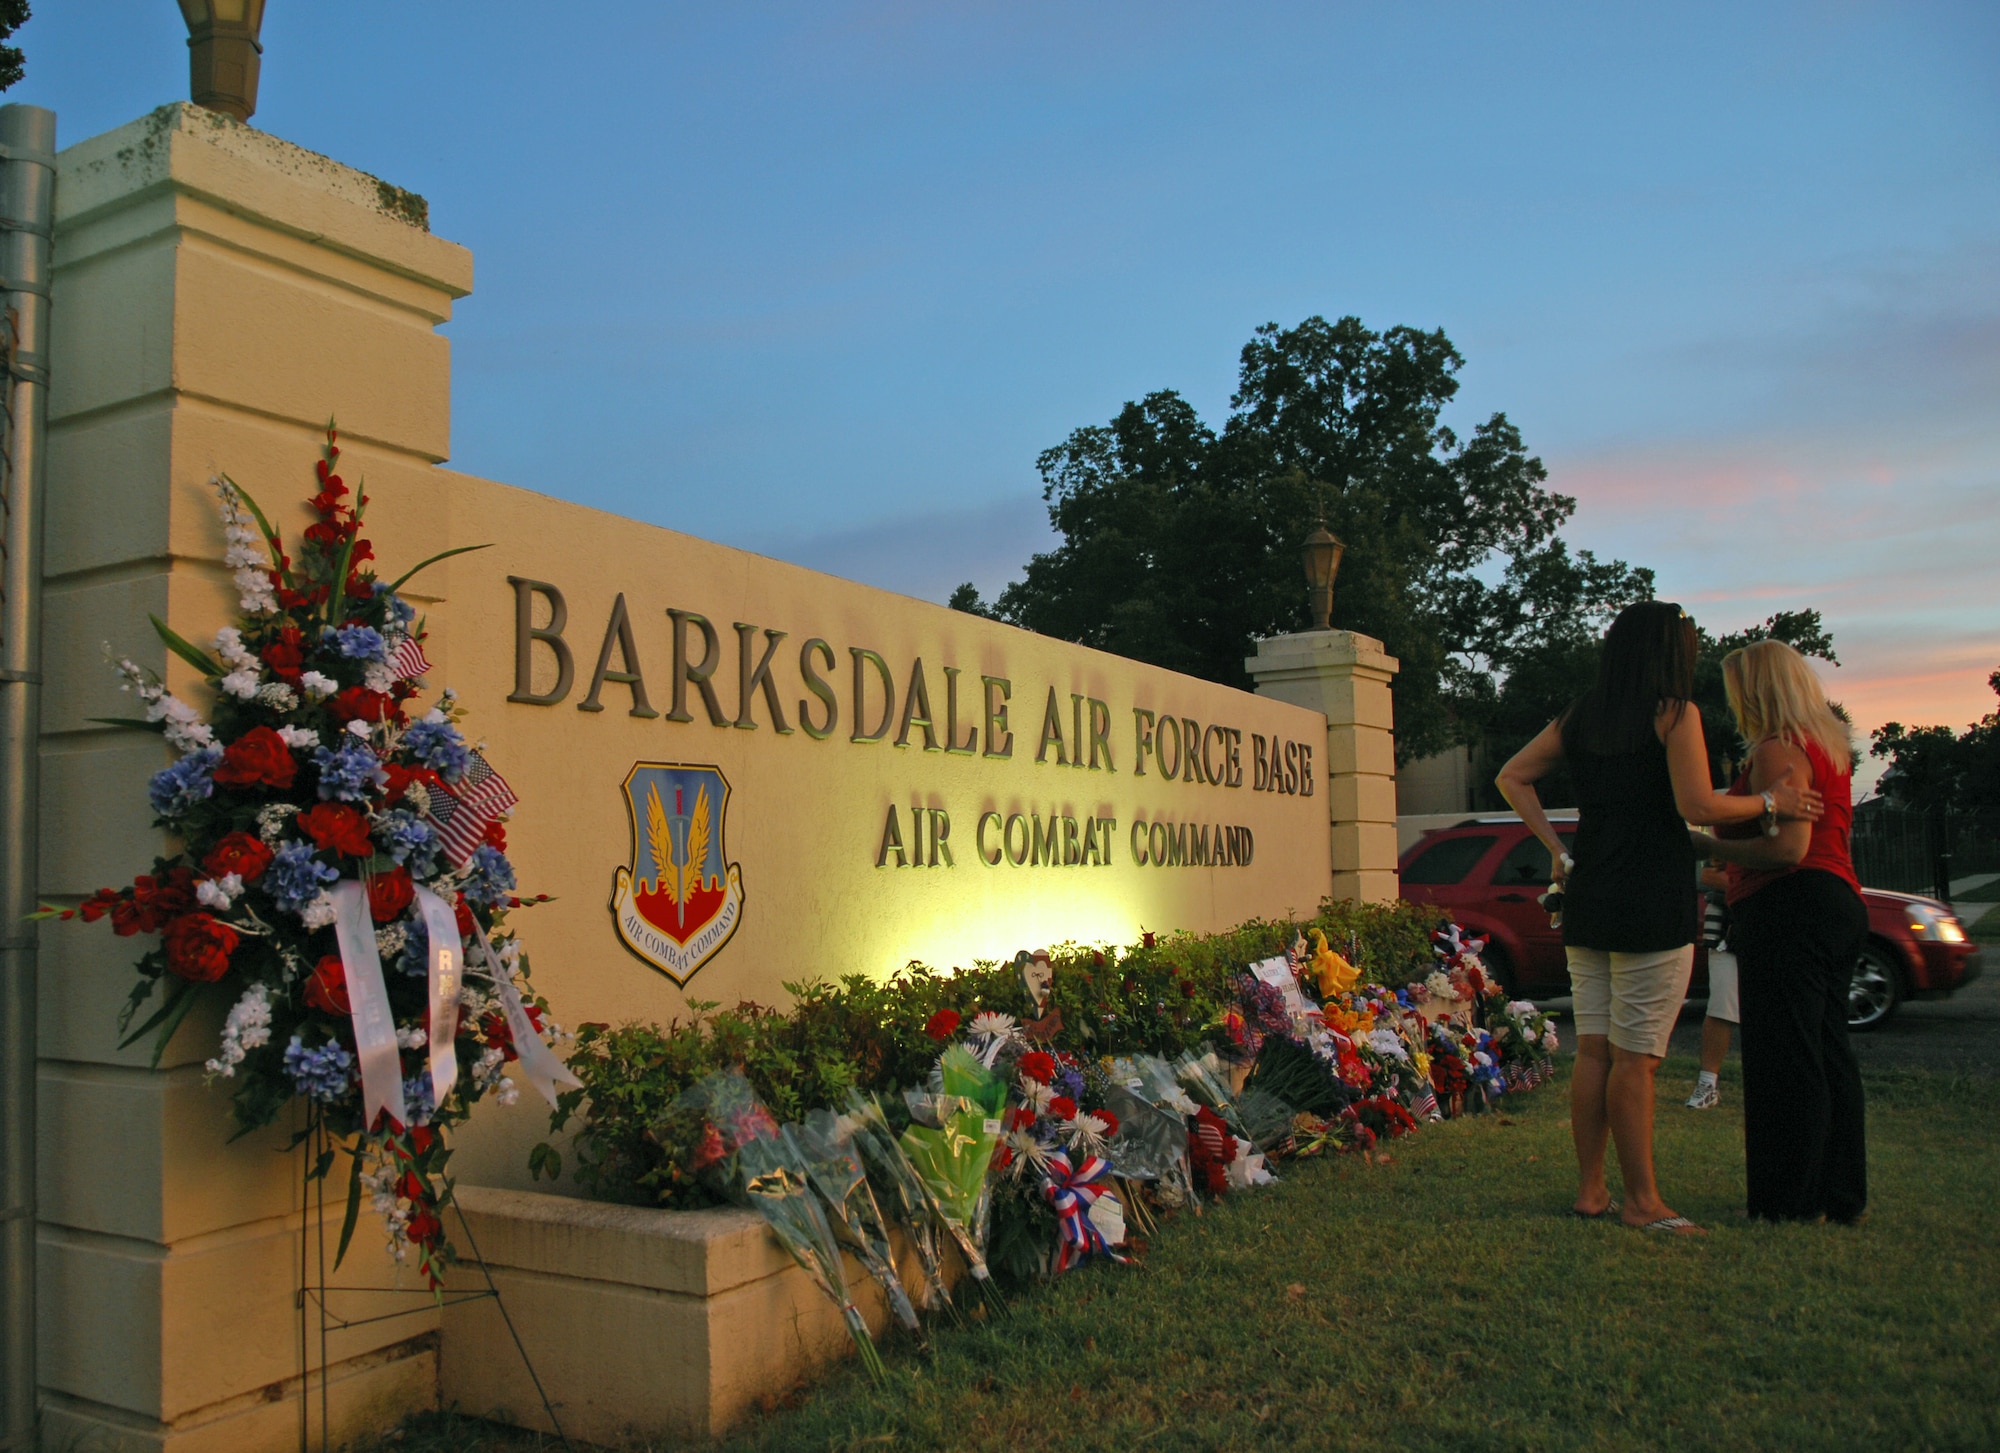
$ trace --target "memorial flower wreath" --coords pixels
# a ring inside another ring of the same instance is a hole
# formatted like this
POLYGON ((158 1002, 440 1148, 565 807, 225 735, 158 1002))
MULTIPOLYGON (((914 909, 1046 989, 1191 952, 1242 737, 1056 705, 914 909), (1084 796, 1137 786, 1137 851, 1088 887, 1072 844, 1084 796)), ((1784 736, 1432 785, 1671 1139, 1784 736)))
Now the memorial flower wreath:
MULTIPOLYGON (((208 1078, 231 1087, 235 1120, 244 1132, 269 1124, 298 1099, 333 1137, 352 1140, 350 1187, 338 1253, 344 1256, 364 1192, 384 1219, 398 1260, 412 1249, 433 1288, 452 1258, 440 1215, 450 1196, 445 1135, 486 1095, 513 1102, 512 1064, 554 1102, 554 1082, 577 1083, 547 1045, 556 1033, 545 1004, 527 989, 528 963, 506 914, 523 903, 505 849, 504 815, 518 800, 460 731, 463 710, 448 687, 427 712, 413 708, 427 670, 421 621, 398 591, 420 569, 465 549, 441 552, 388 584, 368 569, 374 551, 360 532, 366 494, 351 494, 337 471, 337 433, 330 424, 297 561, 247 492, 223 475, 214 480, 242 615, 204 650, 153 619, 162 640, 215 688, 208 718, 130 659, 116 664, 146 715, 107 721, 161 733, 178 758, 149 781, 150 807, 179 849, 125 889, 102 889, 75 909, 44 908, 37 918, 109 920, 119 936, 157 936, 119 1021, 128 1045, 156 1032, 153 1063, 196 1004, 217 999, 229 1004, 208 1078)), ((330 1154, 308 1170, 326 1176, 330 1154)))

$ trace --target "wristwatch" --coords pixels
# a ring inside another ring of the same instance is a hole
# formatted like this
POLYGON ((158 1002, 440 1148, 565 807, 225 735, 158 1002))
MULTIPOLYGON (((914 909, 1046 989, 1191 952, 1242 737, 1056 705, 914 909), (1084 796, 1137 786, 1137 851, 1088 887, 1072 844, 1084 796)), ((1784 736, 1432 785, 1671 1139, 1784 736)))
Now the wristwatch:
POLYGON ((1763 834, 1768 837, 1778 836, 1779 828, 1776 800, 1773 791, 1766 790, 1761 794, 1764 805, 1763 824, 1763 834))

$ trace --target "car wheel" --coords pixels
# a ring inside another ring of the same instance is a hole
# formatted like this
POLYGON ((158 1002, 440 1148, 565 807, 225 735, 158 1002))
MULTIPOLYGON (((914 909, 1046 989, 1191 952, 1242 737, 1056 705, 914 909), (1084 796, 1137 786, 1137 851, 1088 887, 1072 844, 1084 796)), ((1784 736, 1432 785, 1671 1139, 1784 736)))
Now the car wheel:
POLYGON ((1888 950, 1871 940, 1864 945, 1855 966, 1849 992, 1848 1024, 1851 1031, 1864 1032, 1878 1028, 1894 1015, 1903 997, 1901 972, 1888 950))
POLYGON ((1519 997, 1520 986, 1510 959, 1506 951, 1495 941, 1489 940, 1488 946, 1479 955, 1489 978, 1500 984, 1510 1000, 1519 997))

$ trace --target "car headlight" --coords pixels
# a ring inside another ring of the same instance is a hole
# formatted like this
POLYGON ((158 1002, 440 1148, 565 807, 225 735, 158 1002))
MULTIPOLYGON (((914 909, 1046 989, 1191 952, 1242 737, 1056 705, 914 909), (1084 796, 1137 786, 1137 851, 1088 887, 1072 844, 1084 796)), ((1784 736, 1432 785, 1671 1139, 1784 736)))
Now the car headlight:
POLYGON ((1924 904, 1912 903, 1906 907, 1908 925, 1916 937, 1922 940, 1951 943, 1962 943, 1966 941, 1966 934, 1961 924, 1949 910, 1924 904))

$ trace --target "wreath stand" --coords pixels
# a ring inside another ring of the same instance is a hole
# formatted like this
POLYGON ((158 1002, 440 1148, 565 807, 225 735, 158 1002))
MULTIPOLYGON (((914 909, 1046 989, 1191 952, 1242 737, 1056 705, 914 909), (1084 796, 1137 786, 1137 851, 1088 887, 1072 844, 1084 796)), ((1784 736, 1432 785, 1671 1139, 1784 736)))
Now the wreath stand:
POLYGON ((314 1453, 311 1432, 312 1387, 311 1345, 317 1322, 319 1427, 318 1453, 330 1453, 330 1392, 327 1375, 330 1334, 469 1302, 491 1299, 504 1323, 558 1439, 567 1453, 574 1453, 477 1244, 468 1221, 454 1200, 452 1206, 466 1245, 486 1284, 483 1289, 442 1291, 400 1286, 328 1287, 329 1260, 325 1243, 326 1181, 340 1144, 328 1130, 317 1105, 309 1108, 306 1128, 298 1142, 302 1152, 302 1202, 299 1259, 300 1282, 295 1301, 298 1316, 297 1343, 300 1370, 298 1440, 299 1453, 314 1453), (403 1309, 369 1315, 344 1315, 335 1309, 335 1298, 386 1295, 423 1299, 403 1309))

